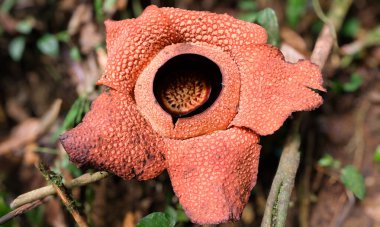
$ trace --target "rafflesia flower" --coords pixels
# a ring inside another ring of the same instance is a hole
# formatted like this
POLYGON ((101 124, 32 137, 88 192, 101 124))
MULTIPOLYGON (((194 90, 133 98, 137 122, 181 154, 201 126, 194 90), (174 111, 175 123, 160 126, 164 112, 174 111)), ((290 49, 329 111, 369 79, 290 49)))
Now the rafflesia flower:
POLYGON ((175 193, 190 219, 196 223, 217 223, 239 219, 242 211, 256 182, 260 148, 258 135, 268 135, 278 129, 292 112, 313 109, 321 105, 322 99, 314 90, 323 90, 321 74, 317 66, 306 60, 294 64, 286 63, 279 49, 266 44, 267 34, 263 28, 255 24, 241 21, 227 15, 150 6, 136 19, 106 22, 108 60, 105 72, 98 84, 106 87, 103 93, 93 102, 91 110, 80 125, 61 136, 61 141, 72 161, 80 166, 84 165, 111 172, 127 180, 134 178, 145 180, 154 178, 167 168, 175 193))

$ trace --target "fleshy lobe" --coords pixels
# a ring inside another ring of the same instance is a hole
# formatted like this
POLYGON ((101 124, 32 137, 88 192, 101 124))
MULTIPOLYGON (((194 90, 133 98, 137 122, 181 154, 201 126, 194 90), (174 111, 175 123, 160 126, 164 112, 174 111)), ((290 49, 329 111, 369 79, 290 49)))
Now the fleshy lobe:
POLYGON ((129 105, 134 102, 126 96, 114 90, 110 90, 102 93, 93 103, 91 109, 86 115, 82 123, 75 128, 67 132, 60 137, 61 142, 72 161, 80 166, 91 166, 101 170, 109 171, 127 180, 135 177, 141 180, 150 179, 160 174, 166 167, 162 151, 162 140, 147 124, 137 109, 135 105, 129 105))
POLYGON ((274 133, 283 123, 288 118, 292 112, 306 110, 311 110, 321 105, 323 101, 321 96, 311 89, 326 91, 322 86, 322 76, 318 67, 309 61, 303 60, 295 64, 285 62, 283 55, 277 48, 267 45, 252 45, 251 47, 238 50, 234 53, 234 58, 239 66, 241 77, 241 90, 238 113, 230 125, 248 127, 260 135, 268 135, 274 133))
POLYGON ((187 214, 193 221, 199 224, 212 223, 216 224, 230 220, 238 220, 243 209, 248 200, 250 193, 256 182, 258 163, 260 148, 258 136, 250 131, 238 128, 233 128, 223 131, 219 131, 212 134, 185 140, 178 140, 166 139, 166 157, 168 164, 168 170, 174 190, 187 214))
POLYGON ((166 46, 178 43, 190 43, 221 48, 225 51, 230 51, 235 48, 242 46, 248 46, 254 44, 265 44, 267 37, 265 30, 258 25, 251 23, 238 20, 225 14, 221 15, 208 12, 202 12, 192 11, 170 8, 158 8, 155 6, 149 6, 144 10, 143 14, 136 19, 130 19, 116 22, 110 21, 106 21, 108 61, 105 72, 100 80, 98 81, 98 85, 104 85, 116 89, 129 91, 133 89, 134 84, 142 70, 158 52, 166 46))

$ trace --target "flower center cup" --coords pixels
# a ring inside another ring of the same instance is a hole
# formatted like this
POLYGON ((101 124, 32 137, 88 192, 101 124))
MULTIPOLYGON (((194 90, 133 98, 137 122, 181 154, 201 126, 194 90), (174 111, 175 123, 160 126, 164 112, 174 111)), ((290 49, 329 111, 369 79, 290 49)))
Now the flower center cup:
POLYGON ((229 53, 217 48, 205 47, 187 43, 177 43, 166 47, 158 52, 140 74, 136 82, 134 90, 134 97, 139 111, 154 130, 164 137, 176 139, 187 139, 214 132, 214 131, 227 129, 237 113, 240 91, 240 76, 239 69, 229 53))
POLYGON ((204 56, 193 54, 182 54, 172 58, 159 68, 155 76, 154 83, 154 94, 158 102, 163 109, 172 116, 174 124, 178 118, 190 117, 202 112, 212 105, 218 97, 222 87, 222 75, 218 66, 212 61, 204 56))

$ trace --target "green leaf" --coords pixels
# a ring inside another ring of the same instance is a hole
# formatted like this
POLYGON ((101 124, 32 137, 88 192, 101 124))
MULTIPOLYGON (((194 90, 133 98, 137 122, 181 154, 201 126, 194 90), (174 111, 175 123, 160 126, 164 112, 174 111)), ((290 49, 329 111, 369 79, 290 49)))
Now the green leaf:
POLYGON ((349 82, 345 83, 344 83, 342 87, 343 91, 348 92, 353 92, 357 90, 362 85, 363 81, 363 79, 361 75, 356 73, 353 73, 351 76, 351 80, 349 82))
POLYGON ((253 12, 256 11, 257 5, 256 7, 256 2, 251 0, 240 0, 238 3, 238 8, 241 10, 245 11, 249 11, 253 12))
POLYGON ((356 18, 348 18, 350 19, 346 20, 342 27, 341 32, 342 35, 347 37, 354 38, 356 37, 359 30, 360 24, 359 20, 356 18))
POLYGON ((16 4, 17 0, 5 0, 1 3, 0 10, 3 12, 8 12, 12 9, 15 4, 16 4))
POLYGON ((23 34, 29 34, 33 28, 33 20, 31 19, 28 19, 21 21, 17 23, 16 27, 17 31, 23 34))
POLYGON ((79 49, 77 47, 73 47, 71 48, 70 49, 70 55, 71 59, 73 59, 75 61, 80 61, 81 59, 81 55, 79 49))
POLYGON ((134 15, 137 16, 141 15, 141 14, 143 10, 141 3, 139 0, 134 0, 130 1, 132 2, 132 7, 134 15))
POLYGON ((189 222, 189 218, 188 217, 184 211, 181 205, 179 203, 177 206, 177 222, 189 222))
POLYGON ((177 221, 177 212, 173 207, 169 206, 165 209, 165 212, 164 213, 168 215, 169 218, 170 216, 170 221, 173 227, 177 221))
POLYGON ((241 20, 245 20, 245 21, 257 23, 264 27, 267 32, 268 36, 268 40, 267 43, 272 45, 279 46, 280 40, 280 35, 278 22, 276 14, 274 10, 270 8, 266 8, 258 12, 253 12, 255 11, 240 14, 239 17, 241 20))
POLYGON ((81 114, 80 110, 80 106, 81 106, 83 101, 83 97, 81 96, 79 96, 75 101, 73 105, 71 107, 65 119, 63 124, 64 130, 71 128, 76 124, 78 118, 76 117, 81 114))
POLYGON ((176 224, 172 222, 172 218, 168 214, 160 212, 154 212, 142 218, 136 226, 139 227, 172 227, 176 224))
POLYGON ((76 167, 69 159, 68 155, 62 155, 62 158, 58 159, 55 160, 54 165, 51 169, 54 172, 60 175, 63 175, 62 170, 69 171, 73 177, 78 177, 83 174, 81 170, 76 167))
MULTIPOLYGON (((73 177, 80 177, 78 176, 82 175, 82 171, 75 166, 69 159, 68 155, 63 155, 60 165, 61 165, 61 168, 69 171, 73 177)), ((60 171, 59 172, 60 174, 60 171)))
POLYGON ((336 92, 334 93, 342 92, 343 88, 341 87, 343 86, 342 83, 341 83, 337 81, 329 81, 328 85, 330 89, 331 92, 336 92))
POLYGON ((68 43, 70 40, 70 36, 68 32, 69 31, 62 31, 60 32, 55 35, 57 40, 62 41, 60 42, 68 43))
POLYGON ((103 4, 103 8, 105 12, 110 12, 114 9, 116 8, 117 2, 116 0, 105 0, 103 4))
POLYGON ((376 45, 380 44, 380 26, 377 26, 368 33, 365 38, 365 45, 366 47, 374 45, 376 45))
POLYGON ((306 5, 306 0, 288 0, 286 6, 286 18, 289 25, 293 28, 295 28, 297 25, 301 16, 305 13, 306 5))
POLYGON ((104 20, 103 7, 102 9, 103 1, 103 0, 94 0, 94 7, 96 16, 96 20, 99 22, 103 21, 104 20))
POLYGON ((318 165, 320 165, 322 167, 329 167, 337 169, 340 168, 341 164, 342 163, 338 160, 334 159, 331 155, 327 154, 326 154, 318 161, 318 165))
POLYGON ((32 226, 43 226, 44 222, 44 206, 40 206, 36 208, 29 211, 25 214, 29 222, 30 223, 34 225, 32 226))
POLYGON ((325 154, 320 160, 319 158, 318 164, 319 166, 324 167, 330 167, 332 166, 334 162, 334 158, 330 155, 329 154, 325 154))
POLYGON ((62 132, 73 127, 81 121, 85 113, 89 110, 91 103, 92 102, 85 97, 81 96, 79 96, 75 101, 71 107, 64 120, 62 125, 58 130, 52 137, 52 141, 55 141, 59 136, 62 132))
POLYGON ((365 189, 364 178, 360 172, 355 167, 351 165, 347 165, 341 170, 341 174, 340 178, 343 183, 347 189, 353 192, 355 196, 361 200, 364 198, 365 193, 365 189))
POLYGON ((315 35, 316 36, 320 33, 324 25, 324 24, 321 20, 317 20, 313 22, 310 29, 310 33, 315 35))
MULTIPOLYGON (((4 198, 6 197, 6 196, 5 192, 0 192, 0 217, 1 217, 6 214, 10 212, 11 210, 9 206, 7 204, 4 198)), ((11 227, 15 225, 14 220, 11 220, 6 223, 0 226, 5 227, 11 227)))
POLYGON ((380 163, 380 145, 378 145, 375 151, 374 156, 374 161, 378 163, 380 163))
POLYGON ((341 69, 342 68, 346 68, 352 63, 354 59, 354 55, 344 55, 346 56, 342 56, 340 64, 341 69))
POLYGON ((278 46, 280 42, 279 27, 277 18, 276 14, 274 10, 270 8, 265 8, 257 13, 257 17, 256 19, 257 23, 263 26, 267 32, 268 34, 268 39, 267 43, 277 46, 278 46))
POLYGON ((38 38, 37 45, 38 49, 43 53, 50 56, 54 57, 58 56, 59 50, 59 46, 57 38, 54 35, 50 34, 44 34, 39 40, 38 38))
POLYGON ((9 53, 11 57, 14 61, 18 61, 21 59, 24 52, 26 40, 25 41, 25 37, 21 36, 14 38, 10 43, 8 49, 9 53))
POLYGON ((257 14, 255 13, 244 13, 239 15, 239 19, 242 20, 249 22, 254 22, 256 20, 257 16, 257 14))

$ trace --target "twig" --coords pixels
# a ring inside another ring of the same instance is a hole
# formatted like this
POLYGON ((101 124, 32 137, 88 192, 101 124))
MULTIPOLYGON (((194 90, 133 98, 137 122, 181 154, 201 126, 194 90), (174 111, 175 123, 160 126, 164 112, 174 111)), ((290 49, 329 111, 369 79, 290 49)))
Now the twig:
POLYGON ((337 40, 337 36, 336 31, 334 25, 328 17, 324 14, 322 9, 319 3, 319 0, 312 0, 312 4, 315 12, 317 16, 321 19, 324 24, 328 26, 330 30, 331 36, 333 38, 334 44, 337 48, 338 45, 337 40))
POLYGON ((57 193, 61 200, 75 220, 79 227, 86 227, 88 226, 86 222, 82 216, 80 214, 75 205, 75 202, 64 185, 62 181, 62 177, 58 175, 52 171, 46 166, 42 163, 40 163, 38 167, 40 171, 45 178, 53 187, 57 193))
POLYGON ((331 8, 328 14, 328 19, 329 23, 324 25, 315 45, 314 49, 311 56, 311 61, 316 64, 322 69, 330 53, 335 42, 334 35, 335 32, 331 28, 332 25, 336 31, 339 31, 343 22, 344 17, 345 17, 348 10, 352 3, 352 0, 334 0, 332 3, 331 8))
POLYGON ((299 165, 300 155, 299 151, 300 141, 300 137, 298 133, 299 123, 301 118, 298 118, 298 120, 295 124, 292 133, 290 134, 281 156, 279 166, 274 179, 272 185, 268 198, 263 219, 261 226, 264 227, 280 226, 284 226, 286 221, 287 211, 291 193, 294 185, 295 176, 299 165))
MULTIPOLYGON (((49 185, 26 193, 19 196, 13 201, 10 205, 12 209, 15 209, 21 206, 46 197, 50 195, 54 195, 56 192, 53 187, 54 186, 49 185)), ((85 185, 98 181, 105 178, 110 175, 109 174, 109 173, 102 171, 98 171, 100 172, 91 173, 87 173, 83 175, 76 178, 69 182, 64 184, 68 189, 85 185)))
POLYGON ((365 145, 364 140, 364 123, 367 117, 368 112, 371 106, 371 103, 366 99, 364 99, 356 111, 355 116, 355 130, 354 134, 351 138, 349 143, 345 146, 345 148, 349 153, 353 153, 353 164, 359 169, 361 168, 364 156, 365 145))
POLYGON ((351 191, 347 191, 346 189, 346 193, 347 195, 348 201, 345 205, 342 211, 338 213, 341 215, 339 215, 337 220, 334 226, 337 227, 342 226, 348 215, 355 204, 356 199, 355 198, 355 197, 351 191))
POLYGON ((37 200, 33 202, 23 205, 1 217, 0 218, 0 225, 1 225, 18 216, 27 212, 28 211, 33 209, 44 203, 48 198, 49 197, 47 197, 42 200, 37 200))

